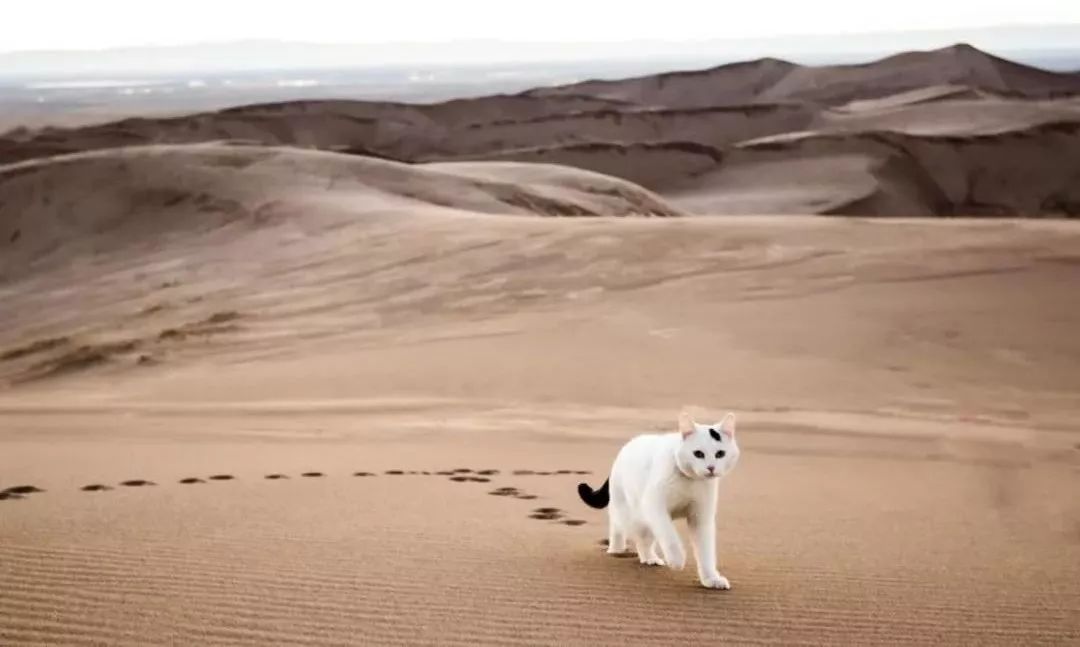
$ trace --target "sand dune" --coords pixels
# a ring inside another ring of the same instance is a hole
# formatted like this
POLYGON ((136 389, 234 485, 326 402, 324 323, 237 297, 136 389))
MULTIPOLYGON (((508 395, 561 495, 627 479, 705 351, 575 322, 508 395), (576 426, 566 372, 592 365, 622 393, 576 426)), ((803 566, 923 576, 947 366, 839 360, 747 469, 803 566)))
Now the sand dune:
POLYGON ((1020 129, 958 135, 917 135, 891 131, 863 131, 840 128, 786 134, 744 142, 724 150, 686 143, 639 145, 589 144, 504 151, 484 159, 561 164, 622 177, 666 196, 672 203, 694 214, 827 214, 891 216, 1022 216, 1076 217, 1080 210, 1076 170, 1080 161, 1080 121, 1047 122, 1020 129))
POLYGON ((680 71, 621 80, 594 80, 563 86, 536 89, 528 92, 528 96, 548 98, 555 96, 591 96, 645 106, 675 108, 688 108, 747 104, 758 100, 762 93, 779 82, 799 66, 791 62, 770 58, 723 65, 706 70, 680 71))
POLYGON ((43 266, 70 263, 74 257, 113 246, 164 245, 162 237, 193 230, 215 232, 224 225, 257 228, 307 210, 300 224, 316 228, 329 227, 360 212, 371 218, 406 217, 418 208, 449 212, 559 216, 672 216, 680 213, 653 194, 627 182, 578 170, 537 166, 526 176, 514 165, 492 163, 460 165, 467 173, 457 173, 458 165, 418 166, 349 155, 285 148, 215 145, 180 145, 116 149, 51 158, 0 168, 0 234, 8 243, 0 260, 0 277, 9 278, 39 271, 43 266))
POLYGON ((927 87, 945 85, 962 85, 985 91, 1034 98, 1044 98, 1080 93, 1080 75, 1050 72, 1002 59, 965 44, 942 49, 903 53, 866 64, 822 66, 804 66, 770 58, 721 66, 701 71, 663 74, 624 80, 587 82, 532 91, 529 96, 588 95, 646 105, 684 108, 750 102, 808 101, 834 106, 857 100, 874 99, 927 87))
POLYGON ((854 215, 870 213, 887 216, 1017 216, 1032 214, 1072 218, 1080 214, 1075 171, 1080 161, 1080 126, 1072 122, 1044 124, 1026 129, 986 135, 920 137, 890 133, 856 135, 817 133, 745 143, 716 173, 700 175, 682 189, 671 190, 674 201, 694 211, 731 213, 766 212, 776 207, 777 199, 767 197, 776 184, 754 179, 784 174, 795 187, 787 212, 813 212, 854 215))
POLYGON ((188 116, 164 118, 135 118, 80 128, 48 128, 41 131, 10 133, 0 140, 0 164, 45 156, 139 144, 194 143, 221 140, 246 140, 263 144, 336 149, 357 147, 404 158, 426 150, 450 128, 467 126, 478 121, 492 121, 508 114, 531 118, 564 112, 607 108, 617 104, 602 99, 569 96, 552 99, 536 99, 523 96, 494 96, 477 99, 465 99, 430 105, 356 101, 306 101, 244 106, 188 116))
POLYGON ((1012 215, 1059 217, 1073 212, 1068 166, 1052 168, 1048 182, 1009 182, 986 200, 967 199, 951 187, 928 188, 924 160, 941 141, 958 142, 964 150, 950 158, 950 172, 976 184, 985 173, 998 174, 1018 159, 1074 158, 1080 139, 1060 137, 1080 121, 1080 76, 1045 71, 1016 64, 964 45, 938 50, 902 54, 863 65, 811 67, 769 59, 631 79, 600 81, 426 105, 359 101, 306 101, 247 106, 175 118, 133 119, 81 128, 12 131, 0 140, 0 164, 115 147, 232 141, 261 145, 309 148, 409 162, 507 160, 552 162, 617 176, 663 193, 699 214, 753 213, 850 214, 890 216, 1012 215), (770 136, 803 143, 773 149, 764 161, 756 152, 770 136), (877 151, 882 140, 906 142, 897 153, 877 151))

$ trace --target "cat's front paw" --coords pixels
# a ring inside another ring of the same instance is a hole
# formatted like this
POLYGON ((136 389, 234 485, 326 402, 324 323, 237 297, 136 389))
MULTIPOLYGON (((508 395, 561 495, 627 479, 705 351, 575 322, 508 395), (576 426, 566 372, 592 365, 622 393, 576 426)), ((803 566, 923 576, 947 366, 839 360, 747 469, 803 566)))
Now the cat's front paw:
POLYGON ((724 590, 729 590, 731 587, 729 580, 718 573, 715 572, 710 574, 701 576, 700 580, 702 585, 706 588, 724 590))

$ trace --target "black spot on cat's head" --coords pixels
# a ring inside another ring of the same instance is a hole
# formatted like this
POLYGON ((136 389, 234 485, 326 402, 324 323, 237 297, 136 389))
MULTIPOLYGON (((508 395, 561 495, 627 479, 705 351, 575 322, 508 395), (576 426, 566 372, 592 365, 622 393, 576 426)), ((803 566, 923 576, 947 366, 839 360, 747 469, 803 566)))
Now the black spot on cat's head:
POLYGON ((715 441, 720 442, 722 438, 719 432, 714 428, 709 428, 709 434, 715 441))

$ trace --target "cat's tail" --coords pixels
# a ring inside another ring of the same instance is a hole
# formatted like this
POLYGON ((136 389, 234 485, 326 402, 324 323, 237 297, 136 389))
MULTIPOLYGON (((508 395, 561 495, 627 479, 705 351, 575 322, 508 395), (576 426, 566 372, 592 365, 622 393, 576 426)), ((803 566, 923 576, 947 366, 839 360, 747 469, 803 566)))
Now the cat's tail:
POLYGON ((604 484, 597 490, 594 491, 587 483, 579 483, 578 488, 579 497, 589 506, 593 508, 600 509, 606 508, 610 501, 609 490, 609 480, 605 480, 604 484))

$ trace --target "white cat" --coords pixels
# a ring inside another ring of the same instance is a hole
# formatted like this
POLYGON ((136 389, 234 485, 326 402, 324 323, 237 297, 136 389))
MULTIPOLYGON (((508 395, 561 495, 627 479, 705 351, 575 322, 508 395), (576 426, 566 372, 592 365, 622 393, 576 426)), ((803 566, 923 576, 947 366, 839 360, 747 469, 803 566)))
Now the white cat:
POLYGON ((609 506, 609 554, 626 552, 628 539, 633 540, 641 564, 669 566, 680 570, 685 567, 686 553, 672 520, 685 517, 690 529, 701 584, 708 588, 730 589, 730 582, 717 571, 715 527, 718 481, 735 467, 740 453, 735 438, 735 415, 729 412, 722 421, 711 425, 698 424, 685 412, 679 419, 679 432, 639 435, 625 444, 615 458, 609 479, 596 491, 584 483, 579 484, 578 493, 587 505, 601 509, 609 506))

